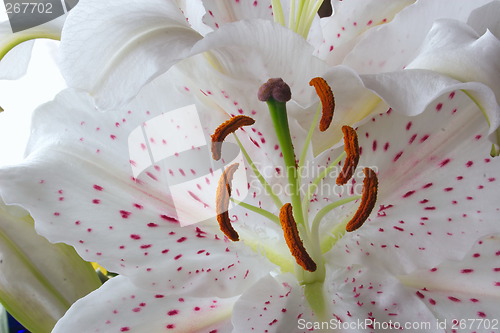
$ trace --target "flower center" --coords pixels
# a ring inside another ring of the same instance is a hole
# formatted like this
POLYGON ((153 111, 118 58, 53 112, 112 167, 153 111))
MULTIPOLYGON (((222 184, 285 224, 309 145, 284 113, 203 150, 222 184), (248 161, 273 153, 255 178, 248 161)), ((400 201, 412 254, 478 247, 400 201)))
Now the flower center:
MULTIPOLYGON (((310 204, 320 182, 327 177, 334 167, 345 157, 342 169, 334 182, 339 186, 346 185, 353 176, 358 164, 360 155, 356 131, 349 126, 343 126, 344 142, 344 152, 318 175, 308 186, 305 194, 300 192, 301 180, 298 170, 303 164, 306 155, 304 151, 297 162, 288 122, 286 104, 291 98, 291 88, 281 79, 271 79, 259 88, 258 99, 267 103, 270 115, 283 158, 289 189, 289 202, 283 204, 272 188, 254 164, 238 138, 235 136, 250 167, 266 191, 270 195, 279 211, 279 216, 264 209, 231 199, 231 181, 239 164, 233 164, 225 169, 219 181, 216 196, 216 213, 221 231, 232 241, 239 241, 239 235, 232 225, 228 215, 229 203, 232 200, 242 207, 257 213, 280 225, 288 248, 297 265, 295 272, 299 281, 305 286, 305 291, 315 312, 324 311, 324 302, 318 299, 325 277, 325 266, 323 256, 346 232, 351 232, 361 227, 368 218, 374 207, 377 197, 378 180, 375 171, 369 168, 364 168, 364 178, 361 196, 354 196, 334 201, 318 211, 310 224, 308 217, 310 204), (326 215, 336 208, 361 198, 359 207, 350 220, 335 226, 331 232, 330 244, 323 246, 320 240, 320 225, 326 215)), ((335 102, 333 92, 323 78, 313 78, 310 83, 315 89, 322 104, 311 123, 304 150, 307 150, 311 143, 312 133, 318 124, 320 131, 327 131, 333 119, 335 102), (321 118, 318 122, 320 110, 321 118)), ((228 135, 235 132, 242 127, 254 125, 255 120, 247 116, 240 115, 231 118, 217 128, 212 136, 212 153, 215 160, 221 159, 221 144, 228 135)))
POLYGON ((285 18, 282 6, 280 0, 271 0, 272 5, 274 20, 278 23, 307 38, 313 21, 324 0, 291 0, 288 21, 289 22, 285 22, 285 18))

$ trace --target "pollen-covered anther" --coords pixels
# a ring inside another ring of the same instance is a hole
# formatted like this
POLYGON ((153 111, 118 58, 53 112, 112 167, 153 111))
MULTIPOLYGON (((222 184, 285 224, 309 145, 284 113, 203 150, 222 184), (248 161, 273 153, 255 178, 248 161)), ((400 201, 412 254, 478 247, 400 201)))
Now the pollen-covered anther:
POLYGON ((344 136, 344 150, 346 153, 346 158, 342 169, 336 180, 336 185, 344 185, 351 179, 358 164, 360 156, 359 152, 358 139, 357 134, 355 130, 349 126, 343 126, 342 129, 344 136))
POLYGON ((308 271, 313 272, 317 269, 317 265, 309 255, 306 250, 301 239, 300 238, 296 223, 293 216, 293 209, 291 203, 287 203, 282 206, 279 216, 281 226, 283 230, 286 243, 289 248, 292 255, 296 260, 297 264, 303 268, 308 271))
POLYGON ((220 125, 211 136, 212 144, 211 148, 213 160, 219 160, 221 157, 222 143, 229 134, 234 133, 238 129, 244 126, 254 125, 255 121, 253 118, 243 115, 239 115, 229 119, 220 125))
POLYGON ((235 163, 226 168, 221 176, 219 180, 218 185, 216 192, 216 208, 217 220, 219 224, 220 229, 230 240, 235 241, 239 241, 239 236, 231 224, 228 211, 229 207, 229 203, 231 194, 231 185, 234 174, 238 168, 239 164, 235 163))
POLYGON ((322 106, 322 116, 319 123, 319 130, 323 132, 328 129, 332 121, 334 113, 335 105, 335 101, 333 93, 329 85, 324 79, 320 77, 312 78, 308 85, 314 86, 317 94, 320 99, 322 106))
POLYGON ((351 232, 361 227, 367 219, 371 213, 375 205, 377 199, 378 183, 378 179, 376 173, 372 169, 368 168, 364 168, 363 171, 365 175, 363 182, 363 187, 361 201, 360 205, 358 209, 351 220, 347 223, 346 228, 346 232, 351 232))

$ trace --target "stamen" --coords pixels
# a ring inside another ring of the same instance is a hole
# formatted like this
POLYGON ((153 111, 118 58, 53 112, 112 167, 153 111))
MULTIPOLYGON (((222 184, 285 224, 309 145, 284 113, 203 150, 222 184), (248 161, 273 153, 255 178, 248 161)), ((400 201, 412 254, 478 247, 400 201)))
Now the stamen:
POLYGON ((289 86, 280 78, 271 78, 259 88, 258 95, 258 99, 261 101, 268 101, 272 98, 279 102, 288 102, 291 98, 291 91, 289 86))
POLYGON ((335 106, 335 102, 333 93, 329 85, 322 77, 317 77, 312 79, 309 83, 310 86, 314 86, 317 94, 320 99, 322 106, 322 117, 319 123, 319 128, 322 132, 327 130, 331 123, 333 118, 335 106))
POLYGON ((284 237, 288 246, 298 265, 299 265, 308 271, 313 272, 317 269, 316 263, 312 259, 307 252, 299 235, 297 227, 292 211, 292 206, 289 202, 283 205, 280 211, 279 217, 281 224, 281 226, 284 232, 284 237))
POLYGON ((229 134, 234 133, 238 129, 244 126, 254 125, 255 120, 250 117, 243 115, 239 115, 234 117, 233 117, 228 120, 220 125, 211 136, 212 142, 212 146, 211 148, 212 152, 212 156, 214 160, 220 160, 221 156, 222 143, 229 134))
POLYGON ((349 126, 343 126, 342 129, 344 136, 344 149, 346 153, 346 158, 341 172, 338 176, 336 180, 336 185, 345 185, 351 178, 358 164, 360 155, 359 154, 358 138, 355 130, 349 126))
POLYGON ((363 181, 363 188, 362 192, 361 203, 353 217, 346 225, 346 231, 351 232, 361 227, 364 223, 372 211, 375 205, 377 199, 378 179, 376 173, 372 169, 368 168, 364 168, 365 177, 363 181))
POLYGON ((231 193, 231 184, 234 174, 238 168, 239 164, 235 163, 226 168, 220 178, 216 192, 216 206, 217 220, 219 224, 220 229, 230 240, 235 241, 239 241, 239 235, 232 226, 230 221, 228 212, 231 193))

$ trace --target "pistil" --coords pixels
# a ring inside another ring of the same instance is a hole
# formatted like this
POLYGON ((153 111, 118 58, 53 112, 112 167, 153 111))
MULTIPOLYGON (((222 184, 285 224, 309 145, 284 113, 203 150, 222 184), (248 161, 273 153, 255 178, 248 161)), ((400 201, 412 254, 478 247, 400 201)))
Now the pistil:
POLYGON ((276 134, 283 156, 286 172, 291 193, 290 192, 295 220, 300 224, 304 223, 298 179, 298 175, 294 149, 290 133, 286 107, 286 102, 291 99, 291 91, 289 86, 280 78, 276 79, 270 79, 260 87, 258 94, 258 99, 267 103, 276 134))

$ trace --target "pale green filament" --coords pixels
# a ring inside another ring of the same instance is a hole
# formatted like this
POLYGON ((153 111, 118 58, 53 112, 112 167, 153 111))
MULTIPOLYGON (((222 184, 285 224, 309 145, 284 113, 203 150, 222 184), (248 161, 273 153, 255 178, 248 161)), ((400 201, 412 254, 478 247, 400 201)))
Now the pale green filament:
POLYGON ((252 170, 259 181, 264 188, 266 192, 272 199, 278 209, 280 209, 283 205, 283 204, 277 195, 273 192, 272 188, 262 175, 258 169, 253 162, 251 158, 239 139, 235 133, 234 136, 246 160, 249 164, 252 169, 252 170))
POLYGON ((301 170, 305 162, 308 150, 309 147, 312 139, 312 137, 317 125, 318 125, 319 117, 321 113, 321 104, 318 104, 318 107, 310 126, 309 130, 308 131, 300 157, 298 167, 299 170, 301 170))
MULTIPOLYGON (((305 38, 307 38, 312 23, 317 13, 323 2, 323 0, 318 0, 314 1, 310 0, 291 0, 288 23, 288 28, 293 31, 301 35, 305 38)), ((275 22, 285 26, 285 20, 283 11, 280 0, 272 0, 273 13, 275 22)))
MULTIPOLYGON (((312 223, 311 232, 313 235, 318 237, 318 239, 314 240, 319 242, 319 228, 321 222, 324 217, 330 212, 334 209, 338 207, 361 198, 361 196, 357 195, 359 196, 354 196, 339 200, 335 202, 329 204, 321 209, 316 215, 312 223)), ((341 226, 343 223, 336 225, 335 228, 339 227, 344 231, 341 235, 336 232, 333 234, 342 236, 345 232, 345 225, 341 226)))
POLYGON ((308 9, 304 14, 305 18, 306 19, 302 18, 298 27, 297 30, 298 33, 306 38, 307 38, 310 29, 313 21, 315 17, 323 2, 323 0, 320 0, 315 2, 309 1, 309 5, 308 9))
POLYGON ((275 22, 276 22, 282 25, 283 26, 285 26, 285 22, 284 15, 280 0, 272 0, 271 2, 272 4, 273 14, 275 22))
POLYGON ((309 206, 312 195, 313 195, 318 187, 319 182, 326 177, 331 170, 335 167, 337 167, 339 162, 346 156, 346 152, 342 152, 333 162, 318 175, 308 187, 308 190, 306 195, 303 201, 304 210, 307 210, 309 206))
POLYGON ((261 215, 265 217, 278 225, 280 225, 280 221, 278 217, 278 216, 275 215, 266 210, 263 209, 232 198, 229 199, 236 204, 241 206, 251 211, 261 215))

